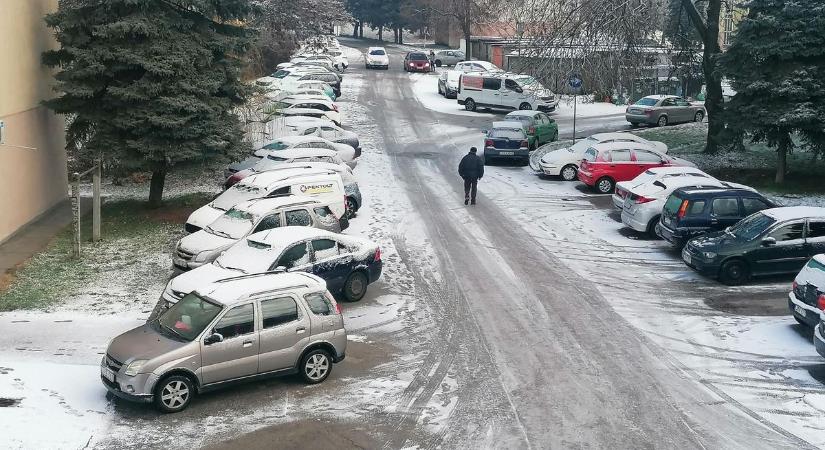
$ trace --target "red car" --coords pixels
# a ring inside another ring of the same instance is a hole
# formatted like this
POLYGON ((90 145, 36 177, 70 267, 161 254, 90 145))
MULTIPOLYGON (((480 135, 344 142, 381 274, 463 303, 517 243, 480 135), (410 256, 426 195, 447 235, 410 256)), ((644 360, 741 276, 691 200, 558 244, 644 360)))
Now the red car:
POLYGON ((429 72, 432 70, 431 63, 427 54, 420 52, 410 52, 405 56, 404 63, 404 70, 410 72, 410 71, 429 72))
POLYGON ((616 182, 631 180, 646 170, 654 167, 671 166, 685 166, 696 167, 693 163, 661 153, 651 146, 643 143, 631 142, 612 142, 608 143, 596 144, 586 150, 578 172, 578 179, 587 185, 595 188, 599 193, 606 194, 613 192, 616 182))

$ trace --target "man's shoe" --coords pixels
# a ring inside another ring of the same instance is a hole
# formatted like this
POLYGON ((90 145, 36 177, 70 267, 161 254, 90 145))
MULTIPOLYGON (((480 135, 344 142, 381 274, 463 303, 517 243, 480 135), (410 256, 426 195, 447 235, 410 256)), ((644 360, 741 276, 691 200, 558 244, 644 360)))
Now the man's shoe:
POLYGON ((476 205, 476 203, 477 202, 473 201, 472 200, 471 205, 476 205))
POLYGON ((467 199, 465 199, 464 204, 464 205, 468 205, 469 200, 467 199))

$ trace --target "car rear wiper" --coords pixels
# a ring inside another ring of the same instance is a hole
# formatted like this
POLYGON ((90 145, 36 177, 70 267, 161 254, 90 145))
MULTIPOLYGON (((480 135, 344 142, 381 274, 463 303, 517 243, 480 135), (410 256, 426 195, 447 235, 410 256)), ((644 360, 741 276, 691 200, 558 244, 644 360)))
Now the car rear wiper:
POLYGON ((657 186, 659 186, 663 188, 663 189, 667 189, 667 186, 659 180, 655 180, 653 184, 657 186))

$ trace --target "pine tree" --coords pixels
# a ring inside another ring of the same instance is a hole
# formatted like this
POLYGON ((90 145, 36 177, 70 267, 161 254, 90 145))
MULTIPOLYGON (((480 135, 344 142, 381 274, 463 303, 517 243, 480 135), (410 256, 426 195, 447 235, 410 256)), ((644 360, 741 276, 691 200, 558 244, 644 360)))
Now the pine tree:
POLYGON ((786 156, 796 145, 792 136, 798 135, 802 144, 821 154, 825 148, 825 3, 821 0, 754 0, 749 3, 747 17, 739 24, 732 45, 720 61, 722 69, 730 79, 736 94, 729 103, 730 114, 727 126, 735 133, 747 133, 753 141, 765 141, 770 146, 776 148, 778 155, 775 183, 783 183, 787 169, 786 156))
POLYGON ((128 170, 143 170, 152 172, 149 199, 151 207, 161 203, 166 174, 173 166, 213 159, 231 160, 247 148, 234 108, 244 103, 251 91, 239 79, 243 56, 249 48, 254 35, 242 23, 251 13, 247 0, 61 0, 58 11, 46 17, 47 25, 54 30, 61 48, 43 53, 44 64, 58 69, 56 76, 58 97, 46 102, 48 107, 69 117, 66 145, 84 155, 100 156, 108 164, 128 170))

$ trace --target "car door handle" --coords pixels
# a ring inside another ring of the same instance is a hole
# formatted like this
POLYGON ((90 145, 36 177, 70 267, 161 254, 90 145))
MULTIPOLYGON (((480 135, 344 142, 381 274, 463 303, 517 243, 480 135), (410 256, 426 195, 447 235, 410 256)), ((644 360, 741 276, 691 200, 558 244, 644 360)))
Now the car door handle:
POLYGON ((248 348, 248 347, 252 346, 253 342, 252 340, 248 340, 243 342, 243 346, 244 348, 248 348))
POLYGON ((300 327, 296 329, 296 334, 302 334, 306 332, 306 328, 304 327, 300 327))

